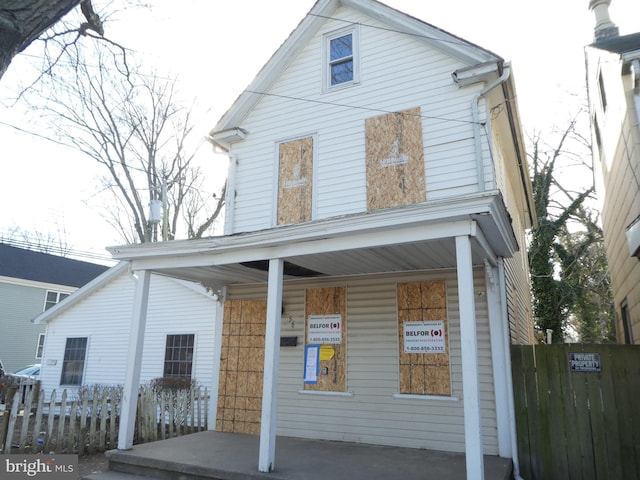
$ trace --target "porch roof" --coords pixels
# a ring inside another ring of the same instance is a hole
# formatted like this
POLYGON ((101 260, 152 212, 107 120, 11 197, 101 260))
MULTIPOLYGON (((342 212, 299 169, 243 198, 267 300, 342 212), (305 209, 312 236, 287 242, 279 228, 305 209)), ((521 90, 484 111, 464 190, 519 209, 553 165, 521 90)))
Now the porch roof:
POLYGON ((199 282, 215 291, 232 284, 266 282, 268 275, 266 264, 269 259, 282 258, 285 262, 285 279, 312 277, 367 274, 456 267, 455 236, 473 236, 472 248, 473 264, 482 264, 486 258, 491 261, 497 257, 511 257, 519 248, 512 229, 510 218, 499 193, 495 191, 469 196, 429 202, 293 225, 282 226, 264 230, 196 240, 187 240, 109 247, 114 259, 131 261, 133 270, 148 270, 175 277, 199 282))

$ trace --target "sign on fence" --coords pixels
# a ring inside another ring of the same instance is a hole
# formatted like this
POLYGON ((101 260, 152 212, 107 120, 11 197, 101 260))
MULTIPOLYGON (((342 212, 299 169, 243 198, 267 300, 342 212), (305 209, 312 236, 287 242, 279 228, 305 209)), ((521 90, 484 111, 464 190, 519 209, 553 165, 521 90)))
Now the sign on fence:
POLYGON ((573 352, 569 354, 569 364, 572 372, 601 372, 600 353, 591 353, 573 352))
POLYGON ((637 400, 640 396, 640 346, 636 345, 560 344, 556 345, 511 345, 514 401, 517 430, 518 452, 521 477, 530 480, 636 480, 640 478, 640 459, 638 443, 640 436, 640 418, 637 414, 637 400))

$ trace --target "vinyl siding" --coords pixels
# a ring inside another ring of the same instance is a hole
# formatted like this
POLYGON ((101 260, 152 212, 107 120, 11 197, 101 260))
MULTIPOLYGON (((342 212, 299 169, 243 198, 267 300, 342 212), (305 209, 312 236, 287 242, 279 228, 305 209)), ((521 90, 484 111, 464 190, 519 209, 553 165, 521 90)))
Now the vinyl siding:
POLYGON ((625 342, 620 312, 621 302, 627 300, 634 344, 640 342, 640 263, 637 258, 631 257, 626 236, 626 228, 640 213, 640 186, 638 182, 640 175, 640 130, 633 97, 633 83, 631 75, 622 76, 619 56, 595 49, 587 48, 587 78, 589 83, 590 105, 592 119, 596 116, 601 135, 602 148, 598 149, 595 137, 593 141, 594 155, 594 168, 597 172, 598 195, 602 202, 601 216, 615 305, 617 341, 625 342), (602 111, 598 82, 600 72, 603 78, 607 101, 607 111, 602 111))
MULTIPOLYGON (((66 338, 71 337, 88 337, 87 355, 83 380, 83 385, 123 385, 128 358, 128 341, 133 309, 135 286, 134 280, 125 271, 88 297, 48 322, 41 378, 46 395, 50 394, 51 390, 59 388, 66 338)), ((212 357, 216 303, 212 296, 195 292, 178 281, 153 274, 150 285, 149 303, 141 372, 141 383, 163 376, 166 334, 195 334, 193 377, 202 385, 210 388, 213 369, 212 357)))
MULTIPOLYGON (((419 106, 422 111, 423 142, 425 151, 427 201, 478 192, 471 110, 472 97, 482 86, 460 89, 452 80, 451 73, 464 65, 438 50, 415 38, 374 27, 383 25, 372 19, 342 6, 332 15, 348 22, 360 23, 359 30, 361 84, 329 92, 322 93, 322 34, 344 27, 345 21, 328 20, 322 29, 290 64, 240 126, 250 133, 245 141, 233 145, 232 152, 239 162, 235 177, 235 205, 232 225, 226 224, 226 234, 273 227, 277 168, 276 164, 275 141, 313 134, 317 136, 313 191, 315 205, 314 220, 366 211, 365 142, 364 121, 369 117, 419 106)), ((492 164, 484 141, 485 174, 490 189, 493 184, 492 164)))
MULTIPOLYGON (((284 285, 281 336, 298 336, 298 347, 281 347, 278 398, 278 435, 336 440, 461 452, 464 448, 460 328, 455 271, 448 271, 420 272, 398 275, 382 275, 310 281, 288 281, 284 285), (420 280, 442 280, 446 282, 452 388, 452 395, 456 400, 393 398, 399 391, 399 380, 396 289, 396 283, 420 280), (340 286, 347 288, 347 389, 351 397, 301 393, 305 331, 304 298, 306 287, 340 286)), ((497 454, 497 433, 486 295, 476 295, 478 329, 481 402, 484 450, 486 454, 497 454)), ((234 286, 229 292, 229 299, 266 299, 266 285, 234 286)), ((476 292, 485 292, 484 275, 479 269, 475 274, 476 292)))
MULTIPOLYGON (((43 311, 47 288, 43 287, 31 286, 0 282, 0 332, 0 357, 7 372, 13 372, 28 365, 39 362, 35 357, 38 335, 45 332, 45 326, 32 324, 32 319, 43 311)), ((70 292, 69 287, 62 287, 58 290, 52 287, 51 290, 70 292)))

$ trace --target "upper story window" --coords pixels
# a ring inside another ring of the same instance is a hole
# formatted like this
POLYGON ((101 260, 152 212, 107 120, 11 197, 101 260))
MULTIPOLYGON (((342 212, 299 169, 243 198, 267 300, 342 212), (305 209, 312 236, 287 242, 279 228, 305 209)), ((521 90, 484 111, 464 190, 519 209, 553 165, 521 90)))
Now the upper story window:
POLYGON ((358 29, 354 26, 348 28, 333 32, 325 36, 324 51, 324 85, 325 89, 329 89, 344 85, 350 85, 359 82, 358 67, 358 29))
POLYGON ((69 294, 60 292, 52 291, 46 291, 46 298, 45 303, 44 310, 47 310, 55 305, 61 301, 65 298, 69 296, 69 294))

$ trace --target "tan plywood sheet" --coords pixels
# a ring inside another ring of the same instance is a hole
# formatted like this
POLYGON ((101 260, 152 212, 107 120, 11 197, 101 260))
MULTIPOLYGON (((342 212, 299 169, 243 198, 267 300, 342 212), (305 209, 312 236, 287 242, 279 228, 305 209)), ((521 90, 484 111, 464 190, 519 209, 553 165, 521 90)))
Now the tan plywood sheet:
POLYGON ((423 138, 420 106, 408 110, 376 116, 365 120, 367 199, 368 210, 372 210, 422 202, 426 200, 423 138))
POLYGON ((226 301, 224 307, 223 329, 220 371, 218 406, 216 428, 220 431, 239 433, 258 434, 260 430, 260 421, 262 398, 264 351, 264 337, 266 325, 266 301, 244 300, 242 301, 226 301))
POLYGON ((419 282, 399 283, 397 287, 398 314, 399 356, 399 373, 400 393, 404 394, 427 395, 451 395, 448 330, 448 323, 446 311, 446 292, 444 280, 419 282), (444 322, 446 353, 404 353, 404 323, 414 321, 428 321, 435 320, 444 322))
POLYGON ((346 390, 346 310, 346 287, 328 287, 326 288, 311 288, 306 290, 305 311, 305 317, 308 323, 309 315, 327 315, 340 314, 342 318, 342 333, 341 344, 332 344, 331 346, 334 350, 334 354, 330 360, 320 360, 319 369, 320 373, 316 384, 304 384, 304 390, 323 391, 332 391, 341 392, 346 390), (326 374, 322 373, 326 368, 326 374))
POLYGON ((305 138, 279 144, 279 171, 277 217, 277 225, 301 223, 312 219, 312 184, 313 162, 313 137, 305 138))

